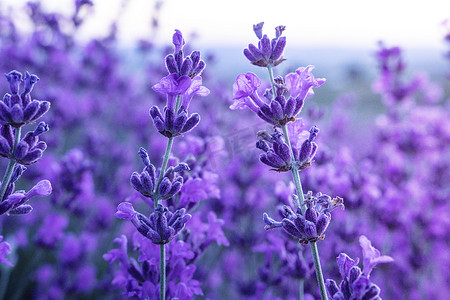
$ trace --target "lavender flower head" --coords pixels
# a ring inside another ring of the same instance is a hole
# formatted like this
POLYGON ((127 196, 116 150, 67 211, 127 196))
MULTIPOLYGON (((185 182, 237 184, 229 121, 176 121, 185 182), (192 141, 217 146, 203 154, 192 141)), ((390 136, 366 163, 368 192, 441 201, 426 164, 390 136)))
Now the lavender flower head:
POLYGON ((20 72, 14 70, 4 75, 9 82, 11 94, 5 94, 2 101, 0 101, 0 122, 5 125, 7 124, 17 128, 29 123, 34 122, 46 113, 50 107, 50 102, 37 100, 32 100, 30 94, 34 86, 40 79, 35 75, 30 75, 27 71, 24 78, 20 72), (24 87, 20 95, 20 87, 23 82, 24 87))
POLYGON ((183 177, 177 174, 180 172, 189 170, 189 166, 185 163, 181 163, 174 167, 167 168, 160 183, 158 185, 157 179, 159 176, 156 171, 156 167, 151 163, 147 152, 144 148, 140 148, 139 154, 145 166, 145 167, 141 173, 135 172, 131 175, 130 182, 134 189, 146 197, 153 199, 156 198, 165 200, 170 198, 180 191, 183 185, 183 177))
POLYGON ((261 131, 257 133, 258 140, 255 146, 266 153, 260 154, 260 160, 265 164, 272 167, 274 170, 279 172, 291 170, 292 164, 296 164, 298 170, 302 170, 310 166, 314 158, 317 151, 317 145, 314 141, 317 136, 319 129, 314 125, 309 132, 309 137, 301 144, 300 148, 298 148, 292 144, 292 149, 294 160, 293 162, 288 145, 283 140, 283 134, 276 129, 271 135, 266 131, 261 131))
POLYGON ((294 210, 290 207, 286 205, 282 206, 281 214, 284 218, 280 221, 276 221, 269 217, 267 213, 263 213, 263 219, 266 224, 265 229, 267 230, 281 227, 289 234, 299 240, 299 243, 303 244, 307 244, 310 242, 315 242, 320 239, 324 239, 325 235, 324 234, 331 220, 331 216, 330 212, 340 206, 344 209, 343 199, 339 197, 331 198, 330 196, 320 193, 313 195, 312 192, 308 192, 305 196, 306 211, 304 212, 297 196, 293 194, 292 199, 294 210))
POLYGON ((326 81, 322 78, 315 78, 311 72, 314 67, 312 66, 298 68, 295 73, 286 74, 285 78, 279 76, 274 79, 274 89, 276 94, 274 95, 272 89, 267 89, 262 98, 258 93, 258 89, 261 85, 261 80, 254 74, 250 72, 238 75, 233 86, 233 103, 229 108, 233 110, 240 109, 247 107, 256 113, 263 120, 275 126, 282 126, 295 121, 296 116, 300 113, 307 98, 314 94, 312 89, 319 87, 326 81))
POLYGON ((174 52, 166 57, 166 65, 169 75, 161 79, 159 83, 155 84, 152 88, 157 92, 167 95, 167 104, 162 114, 158 106, 154 106, 149 110, 155 126, 160 133, 169 138, 177 136, 188 132, 194 128, 200 121, 200 116, 196 113, 189 115, 188 111, 191 101, 194 96, 207 96, 210 91, 206 87, 202 86, 202 79, 200 75, 205 67, 205 62, 201 60, 199 51, 193 51, 189 56, 185 57, 182 50, 185 43, 180 31, 178 29, 173 36, 174 52))
POLYGON ((285 26, 277 26, 275 29, 276 36, 271 41, 265 33, 263 36, 262 32, 264 21, 253 26, 253 29, 258 39, 258 47, 253 44, 249 44, 248 48, 244 49, 244 54, 249 61, 254 65, 262 67, 273 66, 277 66, 285 60, 282 56, 286 45, 286 37, 281 36, 284 30, 285 30, 285 26))
POLYGON ((150 240, 155 244, 167 244, 184 228, 187 221, 191 218, 191 214, 186 214, 186 210, 184 208, 178 210, 173 213, 166 208, 159 204, 149 218, 135 211, 131 203, 127 202, 123 202, 118 206, 118 210, 115 215, 119 218, 131 221, 133 224, 141 234, 150 240))
POLYGON ((334 280, 330 279, 326 281, 327 292, 330 299, 344 300, 357 299, 364 299, 371 300, 380 299, 380 288, 369 280, 370 273, 375 266, 380 263, 386 263, 394 261, 390 256, 381 255, 379 251, 372 246, 370 241, 362 234, 359 239, 363 254, 363 271, 357 266, 359 262, 358 258, 354 260, 344 253, 339 254, 337 258, 337 263, 339 267, 339 271, 343 279, 339 287, 334 280))

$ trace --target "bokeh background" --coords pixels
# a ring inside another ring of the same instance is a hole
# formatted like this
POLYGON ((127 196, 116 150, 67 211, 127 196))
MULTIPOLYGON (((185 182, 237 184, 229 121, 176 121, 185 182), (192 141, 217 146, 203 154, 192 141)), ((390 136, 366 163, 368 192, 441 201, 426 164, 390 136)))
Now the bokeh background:
MULTIPOLYGON (((151 161, 160 165, 166 141, 155 129, 148 112, 152 105, 164 106, 165 99, 150 88, 167 74, 163 59, 172 49, 172 36, 175 29, 181 30, 187 43, 185 53, 199 49, 207 64, 202 83, 211 90, 210 96, 194 98, 191 110, 200 113, 202 120, 193 133, 176 139, 172 164, 187 160, 193 170, 181 194, 193 216, 185 231, 167 250, 174 266, 168 292, 170 297, 208 299, 298 299, 298 279, 305 280, 305 299, 319 299, 310 251, 280 232, 265 231, 261 213, 277 216, 278 206, 289 203, 289 195, 294 192, 290 174, 273 172, 259 161, 260 151, 255 148, 256 132, 271 128, 250 111, 231 111, 233 84, 238 74, 252 71, 268 84, 267 71, 250 64, 241 51, 250 44, 258 42, 251 25, 264 21, 264 32, 273 37, 277 25, 286 25, 287 45, 283 56, 288 59, 275 69, 276 75, 285 75, 301 66, 315 65, 314 75, 328 80, 304 106, 301 124, 303 131, 316 124, 321 130, 318 139, 319 151, 313 166, 301 173, 304 189, 344 197, 346 211, 336 210, 325 240, 318 243, 325 277, 341 281, 335 259, 340 252, 362 258, 358 239, 363 233, 382 254, 390 255, 396 261, 377 267, 370 279, 381 288, 381 297, 385 299, 444 299, 449 295, 448 206, 450 171, 449 69, 450 9, 449 1, 284 1, 143 1, 7 1, 0 1, 0 72, 28 70, 41 78, 33 92, 33 98, 51 101, 51 110, 44 118, 51 128, 44 138, 49 146, 42 160, 30 167, 17 184, 20 189, 28 189, 39 179, 48 178, 53 186, 52 196, 32 202, 34 212, 22 217, 1 216, 1 233, 13 250, 6 257, 14 266, 1 265, 0 297, 4 299, 89 299, 154 298, 149 294, 151 278, 148 265, 158 266, 158 251, 140 236, 130 223, 114 217, 117 205, 126 199, 146 214, 152 211, 129 184, 130 174, 143 168, 136 151, 141 147, 148 149, 151 161), (138 275, 120 259, 114 260, 104 255, 121 246, 128 249, 126 256, 138 275), (402 49, 387 56, 378 51, 396 46, 402 49), (402 67, 397 73, 394 68, 400 60, 402 67), (390 68, 381 68, 387 60, 390 68)), ((0 87, 2 94, 9 92, 6 79, 0 87)))

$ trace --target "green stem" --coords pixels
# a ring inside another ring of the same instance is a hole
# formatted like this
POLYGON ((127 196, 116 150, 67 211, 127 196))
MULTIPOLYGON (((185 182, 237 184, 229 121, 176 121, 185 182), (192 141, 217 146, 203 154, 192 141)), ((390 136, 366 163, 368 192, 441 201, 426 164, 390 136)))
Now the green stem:
MULTIPOLYGON (((328 300, 322 271, 320 261, 320 259, 316 242, 310 243, 313 256, 314 263, 317 280, 320 290, 322 300, 328 300)), ((291 169, 294 182, 296 189, 297 195, 299 199, 302 212, 304 214, 306 209, 304 206, 304 195, 300 179, 298 168, 294 162, 291 169)), ((282 128, 286 143, 289 147, 292 161, 293 163, 295 160, 291 144, 289 138, 287 127, 286 125, 283 125, 282 128)))
POLYGON ((165 293, 166 287, 166 261, 165 244, 161 244, 160 247, 160 294, 160 298, 161 300, 165 300, 167 298, 165 297, 166 291, 165 293))
POLYGON ((274 82, 273 69, 272 65, 269 64, 267 67, 269 74, 269 76, 272 88, 274 98, 276 95, 276 90, 274 82))
MULTIPOLYGON (((160 172, 157 183, 154 193, 156 195, 154 198, 154 208, 156 209, 159 201, 159 197, 157 192, 161 183, 163 179, 164 174, 167 167, 168 161, 174 141, 174 137, 170 137, 168 140, 161 167, 160 172)), ((165 300, 166 290, 166 257, 165 244, 161 244, 160 247, 160 300, 165 300)), ((176 113, 179 108, 182 96, 178 95, 176 100, 175 111, 176 113)))
MULTIPOLYGON (((161 167, 160 172, 158 179, 157 184, 155 188, 154 195, 156 195, 154 198, 154 207, 156 210, 159 201, 158 192, 159 187, 161 183, 167 166, 169 157, 170 155, 174 140, 174 137, 170 137, 167 144, 161 167)), ((181 100, 181 96, 179 95, 178 95, 176 100, 175 111, 176 112, 178 111, 181 100)))
MULTIPOLYGON (((299 175, 298 166, 294 163, 293 163, 291 169, 293 178, 297 193, 297 195, 299 199, 302 212, 305 213, 306 207, 305 209, 304 202, 304 194, 301 183, 299 175)), ((282 128, 286 143, 288 145, 290 152, 291 158, 293 162, 295 161, 294 155, 289 137, 288 132, 287 126, 283 124, 282 128)))
POLYGON ((20 140, 21 136, 21 127, 15 129, 15 137, 14 144, 11 150, 10 157, 11 157, 1 183, 0 194, 0 202, 2 202, 7 188, 9 184, 14 168, 16 164, 16 161, 13 156, 15 151, 15 149, 20 140))
POLYGON ((316 242, 311 242, 310 245, 313 256, 315 269, 316 270, 317 280, 320 288, 321 298, 323 299, 327 299, 327 294, 325 286, 324 279, 321 267, 320 259, 316 242))
POLYGON ((158 179, 154 194, 156 195, 154 198, 154 208, 156 209, 158 205, 159 199, 157 192, 162 181, 168 162, 168 161, 171 151, 173 145, 174 137, 172 137, 168 139, 168 141, 165 152, 158 179))

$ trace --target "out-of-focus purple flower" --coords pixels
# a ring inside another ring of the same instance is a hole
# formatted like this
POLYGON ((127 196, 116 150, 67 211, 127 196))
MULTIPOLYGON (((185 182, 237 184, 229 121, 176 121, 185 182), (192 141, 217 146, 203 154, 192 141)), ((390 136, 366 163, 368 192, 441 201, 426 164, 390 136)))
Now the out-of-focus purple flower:
POLYGON ((6 257, 6 255, 10 254, 12 251, 11 247, 9 244, 9 243, 3 241, 3 236, 0 235, 0 262, 9 266, 12 267, 13 265, 6 257))
POLYGON ((371 242, 362 234, 359 239, 360 245, 362 249, 363 255, 363 273, 369 278, 370 274, 372 270, 377 264, 393 262, 394 261, 392 257, 385 255, 381 255, 380 251, 372 246, 371 242))
POLYGON ((42 224, 36 233, 35 242, 39 245, 43 247, 51 249, 55 248, 57 244, 63 236, 65 230, 68 225, 69 221, 67 216, 59 214, 53 213, 46 216, 42 224))
POLYGON ((185 208, 191 207, 200 201, 205 200, 208 196, 206 190, 207 187, 202 179, 198 178, 194 179, 191 179, 186 182, 181 189, 181 193, 179 203, 179 207, 187 207, 185 208))
MULTIPOLYGON (((364 273, 357 265, 360 259, 353 260, 344 253, 342 253, 337 257, 337 261, 342 279, 342 283, 338 286, 336 282, 331 279, 327 279, 326 285, 328 296, 333 299, 340 299, 344 300, 357 299, 381 299, 379 296, 380 292, 380 288, 369 280, 369 275, 374 265, 367 269, 366 266, 366 262, 364 262, 364 273)), ((372 247, 370 241, 364 236, 360 236, 360 244, 363 250, 363 256, 365 261, 367 254, 375 259, 381 258, 382 260, 374 264, 384 262, 391 262, 394 260, 390 256, 381 257, 379 251, 372 247), (369 254, 366 253, 368 250, 369 254)))

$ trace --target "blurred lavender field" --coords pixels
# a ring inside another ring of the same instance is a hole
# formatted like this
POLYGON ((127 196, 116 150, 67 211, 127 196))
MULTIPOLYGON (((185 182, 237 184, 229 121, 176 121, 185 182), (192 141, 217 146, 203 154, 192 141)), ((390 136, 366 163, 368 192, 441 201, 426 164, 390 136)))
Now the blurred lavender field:
MULTIPOLYGON (((450 82, 450 22, 442 23, 441 47, 403 47, 374 40, 373 47, 290 46, 290 27, 271 28, 255 21, 252 39, 241 45, 202 46, 195 32, 174 31, 161 38, 159 13, 165 3, 156 0, 148 22, 151 34, 131 43, 120 39, 121 11, 111 21, 105 34, 86 38, 85 31, 97 3, 86 0, 75 0, 65 11, 51 9, 37 1, 11 6, 0 4, 0 69, 6 76, 0 87, 4 99, 0 103, 0 149, 2 177, 0 189, 0 299, 431 299, 446 299, 450 293, 449 221, 450 173, 450 82)), ((130 3, 122 1, 124 11, 130 3)), ((252 32, 251 26, 240 30, 252 32)))

